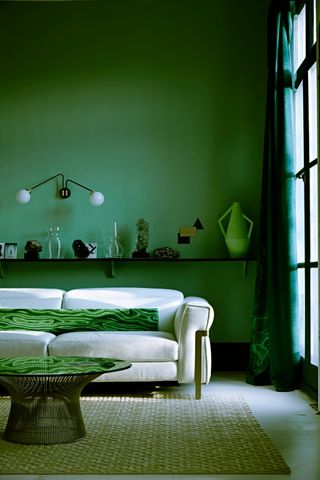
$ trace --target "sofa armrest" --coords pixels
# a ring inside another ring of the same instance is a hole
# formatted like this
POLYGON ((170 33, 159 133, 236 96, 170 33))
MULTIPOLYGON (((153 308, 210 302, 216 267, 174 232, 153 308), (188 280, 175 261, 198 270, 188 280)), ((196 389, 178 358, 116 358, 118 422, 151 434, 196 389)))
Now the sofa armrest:
POLYGON ((176 313, 174 321, 174 330, 179 346, 178 369, 178 383, 192 383, 195 379, 195 342, 196 332, 200 330, 208 332, 208 336, 203 336, 201 340, 202 344, 202 363, 201 367, 202 375, 202 383, 209 383, 211 372, 211 352, 209 336, 209 330, 213 322, 214 316, 214 312, 212 307, 205 299, 198 297, 186 297, 183 303, 179 308, 176 313))

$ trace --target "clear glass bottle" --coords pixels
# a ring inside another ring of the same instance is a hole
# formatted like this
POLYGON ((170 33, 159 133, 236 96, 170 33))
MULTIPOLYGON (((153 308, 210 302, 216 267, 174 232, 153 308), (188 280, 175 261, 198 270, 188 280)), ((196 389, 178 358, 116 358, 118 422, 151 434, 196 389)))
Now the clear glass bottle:
POLYGON ((62 248, 60 236, 60 228, 61 227, 58 226, 54 227, 50 227, 48 233, 48 250, 49 258, 52 259, 57 259, 62 258, 62 248))
POLYGON ((122 258, 124 254, 124 249, 119 239, 117 228, 117 223, 113 221, 112 228, 112 229, 108 246, 107 245, 106 257, 111 258, 122 258))

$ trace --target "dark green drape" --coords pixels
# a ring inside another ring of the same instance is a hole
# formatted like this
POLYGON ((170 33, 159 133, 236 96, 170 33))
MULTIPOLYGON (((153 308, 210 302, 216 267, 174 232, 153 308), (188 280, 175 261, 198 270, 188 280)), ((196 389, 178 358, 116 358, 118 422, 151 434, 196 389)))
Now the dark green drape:
POLYGON ((258 252, 258 263, 255 293, 255 301, 252 330, 252 338, 249 363, 247 371, 247 382, 253 384, 273 384, 277 391, 287 391, 297 388, 300 358, 297 304, 297 284, 295 226, 295 198, 294 153, 294 126, 292 52, 292 19, 289 0, 271 1, 268 19, 268 70, 267 101, 262 179, 258 252))

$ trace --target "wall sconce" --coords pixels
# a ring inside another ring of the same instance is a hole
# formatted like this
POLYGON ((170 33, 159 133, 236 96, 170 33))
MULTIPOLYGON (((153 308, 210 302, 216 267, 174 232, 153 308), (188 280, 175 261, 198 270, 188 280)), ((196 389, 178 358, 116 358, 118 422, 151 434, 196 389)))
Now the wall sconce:
POLYGON ((62 177, 62 186, 59 191, 59 194, 62 199, 70 198, 71 192, 68 187, 68 183, 72 183, 76 185, 89 191, 90 195, 89 199, 91 204, 94 206, 101 206, 104 202, 104 195, 100 192, 96 191, 81 184, 71 179, 64 180, 64 174, 59 173, 53 176, 42 182, 36 185, 26 189, 22 189, 18 191, 16 195, 16 199, 19 203, 24 204, 28 203, 31 198, 31 192, 35 189, 44 184, 58 177, 62 177))

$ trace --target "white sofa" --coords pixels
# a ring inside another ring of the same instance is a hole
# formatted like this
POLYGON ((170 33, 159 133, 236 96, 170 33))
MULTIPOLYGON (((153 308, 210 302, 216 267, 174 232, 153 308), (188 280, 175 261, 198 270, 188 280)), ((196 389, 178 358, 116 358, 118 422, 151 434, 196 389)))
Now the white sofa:
POLYGON ((209 381, 211 373, 211 354, 209 336, 209 330, 213 322, 214 315, 212 306, 203 298, 195 297, 184 297, 180 291, 169 289, 147 288, 109 288, 85 288, 66 291, 52 288, 0 288, 0 315, 2 309, 115 309, 154 308, 158 310, 159 322, 157 331, 76 331, 57 335, 43 331, 15 330, 14 328, 0 331, 0 357, 11 357, 35 355, 55 355, 62 356, 73 355, 117 358, 130 362, 132 367, 123 371, 103 374, 95 381, 102 382, 161 382, 196 383, 196 397, 200 399, 200 385, 209 381))

